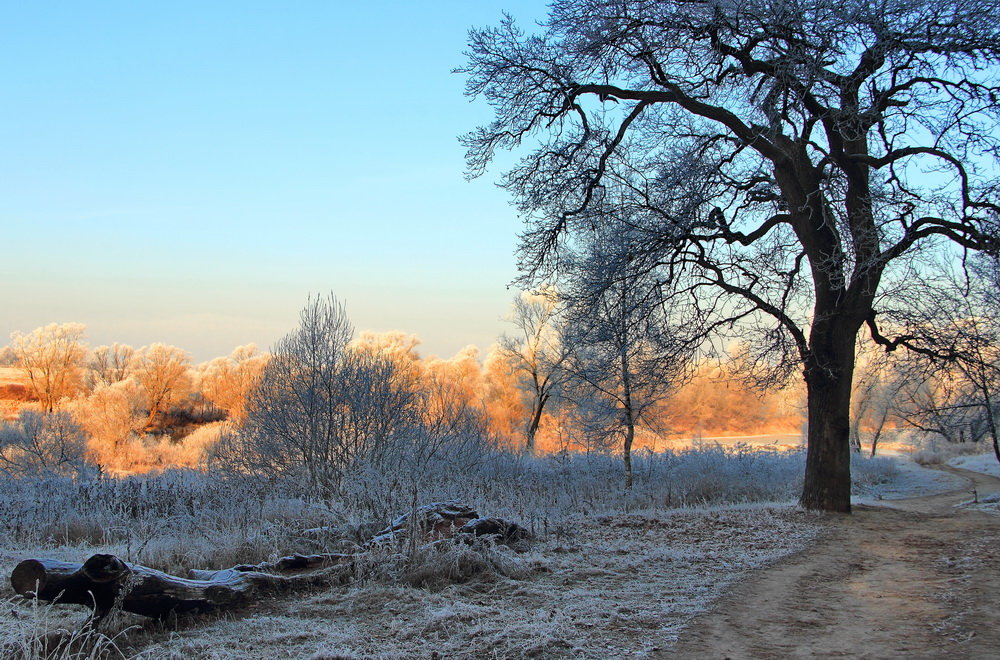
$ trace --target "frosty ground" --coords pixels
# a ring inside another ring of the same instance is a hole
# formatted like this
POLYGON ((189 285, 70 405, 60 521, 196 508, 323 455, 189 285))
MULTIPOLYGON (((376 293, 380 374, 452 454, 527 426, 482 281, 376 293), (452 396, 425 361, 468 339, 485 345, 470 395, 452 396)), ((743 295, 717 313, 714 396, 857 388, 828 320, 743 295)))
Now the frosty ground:
MULTIPOLYGON (((797 457, 703 449, 673 457, 669 464, 648 459, 646 480, 628 497, 600 495, 601 476, 614 462, 592 464, 589 486, 582 466, 571 466, 576 479, 558 491, 538 492, 526 501, 530 470, 515 491, 466 492, 479 508, 491 506, 507 518, 522 512, 521 520, 534 529, 537 539, 528 552, 518 554, 504 547, 424 553, 405 563, 372 567, 351 585, 289 595, 234 614, 193 618, 163 626, 126 615, 105 632, 116 637, 108 657, 187 658, 253 658, 430 657, 648 657, 670 652, 682 629, 744 577, 815 544, 831 533, 834 518, 803 512, 793 505, 797 457), (654 484, 671 482, 669 502, 654 484)), ((90 517, 91 538, 59 536, 58 526, 50 527, 48 541, 24 527, 1 552, 0 569, 8 573, 17 561, 33 554, 80 561, 96 551, 108 551, 179 573, 182 567, 224 566, 274 555, 297 543, 290 529, 301 529, 320 517, 307 504, 261 502, 260 517, 272 527, 234 520, 231 510, 213 520, 160 511, 160 527, 190 536, 179 546, 149 530, 144 540, 115 529, 122 519, 90 517), (227 517, 233 528, 213 543, 193 530, 217 525, 227 517)), ((878 502, 961 487, 962 479, 898 459, 882 459, 857 465, 859 499, 878 502)), ((79 628, 86 615, 80 608, 18 603, 5 585, 9 616, 3 617, 0 629, 7 651, 28 652, 41 633, 60 627, 79 628)), ((558 474, 538 474, 539 484, 554 482, 558 474)), ((89 521, 76 511, 76 526, 89 521)))

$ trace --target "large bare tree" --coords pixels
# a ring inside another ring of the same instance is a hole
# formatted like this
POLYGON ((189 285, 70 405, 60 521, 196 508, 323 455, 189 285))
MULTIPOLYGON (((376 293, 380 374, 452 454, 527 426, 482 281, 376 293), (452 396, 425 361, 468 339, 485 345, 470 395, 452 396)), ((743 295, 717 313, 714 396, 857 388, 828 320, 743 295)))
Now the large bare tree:
POLYGON ((906 296, 907 267, 928 250, 997 252, 998 61, 1000 57, 1000 6, 989 0, 556 0, 538 34, 524 34, 508 17, 498 27, 472 30, 465 67, 469 96, 486 98, 495 108, 495 120, 465 136, 470 176, 481 175, 498 150, 518 149, 524 157, 503 179, 527 220, 520 253, 526 281, 560 277, 564 249, 602 226, 618 237, 617 261, 661 279, 665 294, 687 298, 691 334, 753 336, 758 365, 779 373, 800 365, 807 385, 809 431, 802 505, 815 510, 850 511, 849 413, 856 337, 863 327, 888 350, 908 344, 906 335, 893 335, 881 321, 881 302, 906 296))

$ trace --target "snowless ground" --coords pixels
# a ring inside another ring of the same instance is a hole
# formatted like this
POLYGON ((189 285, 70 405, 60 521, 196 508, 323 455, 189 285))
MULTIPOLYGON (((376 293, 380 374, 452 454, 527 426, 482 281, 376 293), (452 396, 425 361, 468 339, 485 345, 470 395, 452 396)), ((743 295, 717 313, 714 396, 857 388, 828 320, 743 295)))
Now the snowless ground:
MULTIPOLYGON (((937 492, 914 511, 858 506, 858 517, 824 516, 803 512, 790 503, 571 517, 522 555, 502 548, 429 554, 400 572, 377 567, 352 585, 275 599, 238 614, 193 618, 168 627, 128 615, 108 632, 116 637, 107 657, 194 658, 550 658, 722 657, 725 634, 693 638, 685 631, 738 630, 731 617, 751 621, 786 646, 751 648, 765 657, 796 657, 797 644, 818 653, 833 653, 855 633, 887 637, 882 649, 933 658, 943 643, 966 644, 977 632, 965 623, 975 615, 977 572, 996 568, 974 531, 979 519, 961 518, 957 527, 940 532, 945 516, 983 516, 953 508, 956 495, 939 495, 966 486, 965 477, 901 461, 890 482, 867 485, 859 501, 886 504, 891 499, 937 492), (920 630, 902 635, 849 627, 898 620, 920 630), (929 596, 906 592, 906 584, 917 590, 931 579, 929 596), (811 640, 818 629, 829 633, 813 646, 811 640), (816 608, 842 607, 832 615, 816 608), (890 591, 884 586, 893 582, 905 587, 890 591)), ((0 641, 8 655, 27 650, 40 633, 60 626, 78 629, 85 615, 77 608, 36 606, 16 602, 5 584, 6 615, 0 611, 0 641)), ((45 553, 56 558, 81 560, 94 550, 78 547, 45 553)), ((0 570, 6 575, 24 552, 0 552, 0 570)), ((996 542, 999 533, 992 528, 981 541, 996 542)))
POLYGON ((1000 541, 1000 516, 958 505, 972 488, 980 492, 1000 489, 1000 479, 976 472, 968 472, 945 466, 963 482, 959 490, 895 502, 894 508, 858 506, 851 516, 830 517, 824 534, 807 550, 746 580, 686 629, 671 652, 675 657, 792 658, 836 657, 877 658, 995 658, 1000 647, 1000 631, 996 626, 996 612, 1000 607, 1000 559, 994 551, 1000 541))

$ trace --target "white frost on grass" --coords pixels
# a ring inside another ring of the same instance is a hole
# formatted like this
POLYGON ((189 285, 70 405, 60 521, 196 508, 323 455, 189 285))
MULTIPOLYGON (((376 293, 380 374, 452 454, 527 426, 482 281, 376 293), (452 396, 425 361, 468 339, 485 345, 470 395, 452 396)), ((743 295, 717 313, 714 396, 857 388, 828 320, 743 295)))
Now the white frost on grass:
POLYGON ((1000 466, 994 454, 991 452, 982 454, 959 456, 955 457, 949 460, 947 464, 954 467, 981 473, 1000 478, 1000 466))
POLYGON ((885 500, 893 500, 924 496, 952 491, 963 487, 965 483, 961 477, 939 470, 920 466, 903 453, 883 460, 892 460, 896 466, 894 472, 888 480, 878 483, 866 484, 862 486, 855 485, 856 494, 852 499, 853 504, 885 504, 885 500))
POLYGON ((404 658, 440 656, 465 658, 580 657, 585 658, 648 657, 668 648, 689 619, 708 608, 728 584, 757 568, 806 547, 821 530, 820 518, 793 508, 751 506, 712 510, 580 516, 561 537, 552 536, 518 559, 525 564, 524 576, 517 580, 489 574, 434 590, 372 582, 272 604, 268 612, 251 613, 239 621, 221 621, 151 639, 142 657, 270 658, 275 657, 347 658, 352 657, 404 658))
MULTIPOLYGON (((959 456, 948 461, 948 465, 957 468, 976 472, 1000 478, 1000 463, 998 463, 994 454, 991 452, 982 454, 959 456)), ((961 503, 956 506, 968 509, 973 509, 995 514, 1000 514, 1000 492, 992 493, 977 493, 975 498, 961 503)))
POLYGON ((956 505, 959 508, 976 510, 994 514, 1000 514, 1000 492, 984 494, 977 494, 977 497, 956 505))

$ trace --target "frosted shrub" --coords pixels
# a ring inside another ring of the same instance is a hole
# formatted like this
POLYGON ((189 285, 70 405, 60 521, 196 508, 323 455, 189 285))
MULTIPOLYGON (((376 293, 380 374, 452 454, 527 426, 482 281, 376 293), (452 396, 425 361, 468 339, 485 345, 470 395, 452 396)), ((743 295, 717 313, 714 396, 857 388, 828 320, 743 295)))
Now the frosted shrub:
POLYGON ((924 465, 940 465, 957 456, 981 454, 993 450, 988 441, 958 443, 949 441, 939 436, 928 434, 915 438, 911 441, 915 448, 912 457, 915 462, 924 465))
POLYGON ((875 485, 889 483, 899 472, 895 460, 887 457, 870 457, 852 452, 851 459, 851 468, 855 489, 869 487, 875 485))

